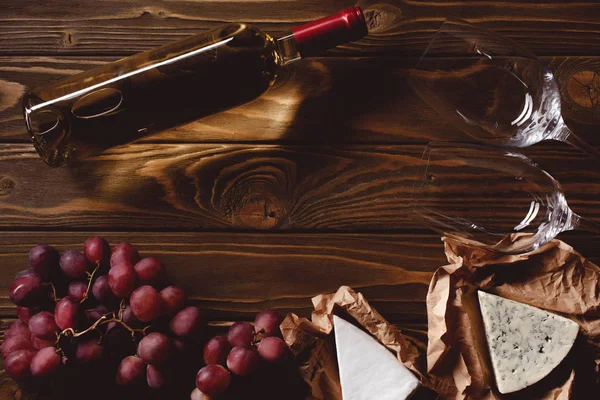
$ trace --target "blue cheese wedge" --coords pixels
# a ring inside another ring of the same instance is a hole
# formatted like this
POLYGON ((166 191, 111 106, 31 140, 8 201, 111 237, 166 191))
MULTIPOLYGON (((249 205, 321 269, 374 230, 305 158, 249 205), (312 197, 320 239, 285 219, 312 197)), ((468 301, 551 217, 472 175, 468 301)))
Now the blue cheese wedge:
POLYGON ((419 380, 388 350, 373 337, 341 318, 334 316, 334 328, 338 362, 343 400, 405 400, 414 392, 419 385, 419 380))
POLYGON ((579 330, 578 324, 571 320, 528 305, 523 304, 494 295, 479 291, 478 294, 480 307, 483 320, 486 338, 496 382, 499 392, 503 394, 515 392, 536 383, 549 374, 566 357, 573 345, 579 330))

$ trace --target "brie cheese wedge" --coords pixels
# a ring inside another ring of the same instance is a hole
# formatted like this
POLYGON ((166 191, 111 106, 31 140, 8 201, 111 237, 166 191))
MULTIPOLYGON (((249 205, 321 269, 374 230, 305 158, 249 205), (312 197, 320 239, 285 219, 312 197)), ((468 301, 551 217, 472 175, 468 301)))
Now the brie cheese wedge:
POLYGON ((388 350, 374 338, 345 320, 334 315, 333 319, 338 362, 343 400, 405 400, 415 391, 419 384, 419 380, 388 350))
POLYGON ((517 391, 536 383, 546 376, 566 357, 573 345, 579 330, 579 325, 573 321, 537 308, 480 291, 478 291, 479 302, 484 326, 487 344, 496 381, 499 392, 505 394, 517 391))

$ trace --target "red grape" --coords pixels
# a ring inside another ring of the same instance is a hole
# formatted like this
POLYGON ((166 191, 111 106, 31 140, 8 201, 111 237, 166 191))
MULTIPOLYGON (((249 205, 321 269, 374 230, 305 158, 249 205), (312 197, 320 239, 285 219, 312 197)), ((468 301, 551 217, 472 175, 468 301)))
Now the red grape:
POLYGON ((129 306, 128 304, 123 312, 122 319, 129 327, 134 328, 143 328, 144 324, 136 318, 132 310, 130 305, 129 306))
POLYGON ((60 300, 56 305, 54 314, 56 323, 61 330, 69 328, 76 329, 78 324, 79 302, 75 301, 72 297, 68 296, 60 300))
POLYGON ((95 298, 102 304, 109 306, 114 306, 118 303, 118 299, 113 292, 109 284, 109 275, 103 275, 96 278, 92 286, 92 293, 95 298))
POLYGON ((8 356, 5 360, 4 366, 7 373, 15 380, 22 380, 28 378, 30 375, 30 364, 35 352, 30 350, 20 350, 14 352, 8 356))
POLYGON ((226 338, 222 336, 216 336, 209 340, 205 345, 203 353, 205 364, 217 364, 221 365, 226 366, 227 356, 231 350, 231 346, 226 338))
POLYGON ((191 306, 186 308, 182 310, 173 317, 170 322, 169 326, 171 331, 176 335, 182 337, 189 336, 194 333, 195 333, 200 329, 202 320, 202 316, 200 310, 196 307, 191 306))
POLYGON ((75 357, 76 361, 82 364, 88 364, 99 360, 103 357, 104 348, 99 344, 97 339, 93 338, 88 340, 80 342, 77 347, 76 353, 75 357))
POLYGON ((88 322, 93 323, 97 321, 99 319, 105 314, 109 313, 109 310, 103 305, 98 305, 96 308, 85 310, 85 312, 88 322))
POLYGON ((159 293, 152 286, 144 285, 134 290, 130 297, 130 305, 134 315, 141 321, 147 323, 151 322, 160 316, 161 312, 162 301, 159 293))
POLYGON ((276 310, 272 309, 268 309, 261 312, 255 317, 254 327, 257 334, 261 334, 266 337, 279 335, 280 331, 279 326, 283 320, 283 316, 276 310))
POLYGON ((157 332, 153 332, 144 337, 139 343, 138 348, 138 355, 145 363, 153 365, 159 365, 166 361, 170 354, 171 350, 171 345, 170 340, 166 335, 157 332))
POLYGON ((179 339, 172 339, 172 344, 173 342, 174 347, 180 354, 185 355, 189 355, 194 349, 195 344, 191 342, 179 339))
POLYGON ((51 312, 43 311, 31 317, 29 324, 29 328, 31 332, 36 336, 41 339, 47 340, 51 340, 56 338, 55 332, 58 330, 58 326, 55 321, 54 315, 51 312))
POLYGON ((29 337, 15 336, 8 339, 4 340, 1 346, 0 345, 1 353, 2 357, 6 359, 12 352, 19 350, 33 350, 33 346, 31 342, 29 337))
POLYGON ((142 379, 144 375, 145 369, 145 365, 142 359, 136 356, 128 356, 122 360, 118 368, 116 379, 117 384, 121 386, 126 386, 131 384, 142 379))
POLYGON ((283 362, 287 360, 289 356, 289 349, 286 343, 281 339, 277 337, 265 337, 260 343, 258 347, 258 351, 261 357, 268 362, 277 363, 283 362))
POLYGON ((9 299, 19 306, 29 307, 37 305, 38 301, 41 300, 43 293, 43 282, 39 275, 32 271, 30 271, 16 278, 11 285, 9 289, 9 299))
POLYGON ((84 254, 88 261, 94 264, 97 264, 108 260, 110 256, 110 247, 107 241, 103 238, 99 236, 95 236, 87 239, 84 243, 84 254))
POLYGON ((227 336, 228 340, 232 347, 239 346, 250 346, 254 339, 254 327, 248 322, 240 321, 233 324, 229 329, 227 336))
POLYGON ((55 371, 61 364, 61 357, 56 352, 54 348, 47 347, 40 350, 34 355, 31 361, 30 371, 34 377, 39 377, 48 375, 55 371))
POLYGON ((232 349, 227 358, 227 366, 231 372, 237 375, 242 376, 248 375, 255 371, 260 366, 260 356, 254 347, 237 346, 232 349))
POLYGON ((166 382, 166 378, 164 372, 155 366, 153 365, 147 365, 146 372, 147 383, 150 388, 155 389, 159 389, 164 386, 166 382))
POLYGON ((26 324, 21 321, 15 321, 8 325, 8 326, 4 333, 4 341, 12 337, 29 337, 31 334, 28 324, 26 324))
POLYGON ((82 279, 86 277, 86 273, 91 269, 91 265, 84 255, 80 251, 76 250, 69 250, 64 252, 60 258, 60 266, 65 275, 71 278, 76 279, 82 279))
POLYGON ((87 283, 82 281, 73 281, 69 283, 68 290, 68 295, 72 297, 76 302, 81 302, 83 299, 86 293, 87 289, 87 283))
POLYGON ((17 306, 16 312, 18 317, 23 323, 28 324, 29 321, 31 317, 39 312, 39 309, 35 308, 30 308, 17 306))
POLYGON ((111 358, 121 360, 128 355, 136 353, 136 344, 132 338, 130 332, 120 325, 115 325, 111 328, 109 323, 109 325, 103 339, 103 345, 105 349, 105 353, 111 358))
POLYGON ((210 396, 217 396, 225 392, 229 386, 231 379, 230 373, 222 366, 218 365, 207 365, 198 371, 196 378, 196 387, 203 393, 210 396))
POLYGON ((163 263, 158 259, 154 257, 148 257, 140 260, 134 267, 139 278, 140 284, 145 285, 159 286, 165 282, 166 278, 166 269, 163 263))
MULTIPOLYGON (((152 257, 141 259, 136 249, 128 243, 121 243, 111 248, 104 238, 94 236, 85 240, 83 251, 71 250, 60 253, 48 245, 38 245, 30 251, 30 270, 19 272, 10 288, 10 298, 16 303, 19 320, 7 328, 0 351, 5 358, 5 366, 11 375, 17 378, 30 376, 43 377, 54 375, 63 363, 74 362, 74 368, 106 358, 106 367, 118 360, 116 380, 120 386, 146 381, 150 388, 162 388, 166 385, 171 366, 169 358, 173 352, 184 351, 188 356, 176 355, 172 361, 188 364, 197 359, 201 337, 196 336, 203 323, 203 316, 197 307, 185 307, 186 298, 183 289, 173 286, 165 287, 167 280, 166 267, 159 259, 152 257), (86 328, 106 315, 110 317, 120 314, 122 321, 99 326, 96 333, 80 337, 61 337, 59 331, 86 328), (123 325, 135 329, 153 322, 152 330, 139 341, 123 325), (111 270, 94 272, 93 281, 88 285, 92 269, 96 266, 110 266, 111 270), (117 308, 122 298, 125 309, 117 308), (173 333, 163 333, 166 328, 173 333), (102 344, 98 338, 102 333, 102 344)), ((218 366, 225 376, 220 378, 215 373, 216 389, 229 387, 230 373, 224 367, 232 348, 225 337, 212 340, 206 347, 206 359, 212 358, 224 365, 218 366)), ((208 394, 200 394, 207 399, 208 394)))
POLYGON ((136 264, 140 261, 140 257, 137 251, 131 244, 127 243, 122 243, 115 245, 112 249, 110 259, 110 268, 120 264, 127 263, 131 264, 132 266, 136 264))
POLYGON ((57 250, 46 244, 41 244, 31 249, 29 253, 29 265, 44 281, 48 281, 60 271, 59 264, 59 254, 57 250))
POLYGON ((31 335, 31 342, 33 346, 34 349, 39 350, 48 347, 54 347, 55 343, 55 340, 43 340, 38 338, 34 335, 31 335))
POLYGON ((128 263, 122 263, 112 267, 109 272, 108 279, 109 285, 114 295, 120 298, 126 298, 134 291, 137 285, 137 276, 134 267, 128 263))
POLYGON ((162 306, 164 314, 168 316, 173 316, 183 308, 185 303, 185 292, 181 289, 177 287, 173 286, 169 286, 160 291, 160 295, 162 300, 163 306, 162 306))

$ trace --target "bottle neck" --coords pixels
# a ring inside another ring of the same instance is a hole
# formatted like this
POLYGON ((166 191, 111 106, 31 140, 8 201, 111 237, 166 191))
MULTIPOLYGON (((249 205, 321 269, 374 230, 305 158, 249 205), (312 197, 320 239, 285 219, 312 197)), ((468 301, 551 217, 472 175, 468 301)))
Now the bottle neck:
POLYGON ((291 33, 287 35, 277 39, 277 43, 279 51, 280 56, 282 61, 282 65, 287 65, 296 61, 300 60, 302 57, 297 47, 296 39, 294 37, 291 33))
POLYGON ((354 6, 342 10, 337 13, 315 21, 310 22, 292 29, 292 33, 281 38, 277 39, 278 44, 283 63, 285 65, 303 58, 319 54, 325 50, 332 48, 344 43, 358 40, 367 35, 368 31, 367 26, 363 12, 360 7, 354 6))

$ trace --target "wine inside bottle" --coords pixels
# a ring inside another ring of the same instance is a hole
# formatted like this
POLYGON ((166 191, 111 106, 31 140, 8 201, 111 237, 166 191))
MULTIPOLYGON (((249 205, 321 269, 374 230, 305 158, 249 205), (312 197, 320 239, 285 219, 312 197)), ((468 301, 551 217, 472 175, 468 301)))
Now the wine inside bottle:
POLYGON ((189 122, 250 101, 260 96, 274 83, 279 68, 291 62, 345 42, 358 39, 368 33, 360 7, 351 7, 331 16, 296 28, 291 34, 277 40, 253 26, 239 23, 227 25, 192 37, 107 64, 34 90, 25 95, 23 101, 24 116, 29 134, 37 151, 49 166, 60 166, 110 147, 131 142, 149 134, 189 122))

